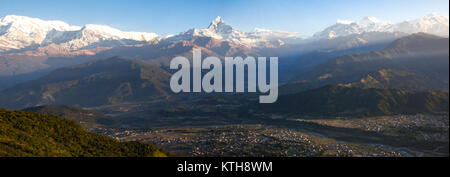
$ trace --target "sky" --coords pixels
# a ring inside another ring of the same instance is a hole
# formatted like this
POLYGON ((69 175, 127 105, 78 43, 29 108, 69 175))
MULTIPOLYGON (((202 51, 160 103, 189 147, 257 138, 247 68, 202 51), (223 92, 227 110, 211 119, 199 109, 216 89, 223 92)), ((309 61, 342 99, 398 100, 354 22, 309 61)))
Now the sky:
POLYGON ((86 24, 99 24, 111 26, 126 31, 154 32, 160 35, 177 34, 190 28, 206 28, 215 17, 221 16, 224 21, 235 28, 246 31, 251 31, 257 28, 297 32, 302 36, 311 35, 333 24, 338 20, 358 20, 366 16, 373 16, 383 21, 387 21, 392 23, 419 18, 430 13, 438 13, 449 17, 449 0, 443 0, 277 0, 157 0, 46 0, 0 0, 0 17, 8 15, 19 15, 40 18, 46 20, 61 20, 73 25, 82 26, 86 24))

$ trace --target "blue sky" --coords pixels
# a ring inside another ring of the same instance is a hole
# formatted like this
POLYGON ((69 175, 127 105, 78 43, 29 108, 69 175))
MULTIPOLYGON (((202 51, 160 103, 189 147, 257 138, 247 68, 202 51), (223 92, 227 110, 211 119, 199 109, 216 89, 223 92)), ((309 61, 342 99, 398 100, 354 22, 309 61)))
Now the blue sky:
POLYGON ((449 0, 307 0, 187 0, 75 0, 0 0, 0 17, 11 14, 35 17, 47 20, 61 20, 74 25, 95 24, 105 24, 123 30, 153 32, 163 35, 174 34, 192 28, 205 28, 217 16, 221 16, 228 24, 245 31, 251 31, 256 27, 260 28, 298 32, 304 35, 310 35, 334 23, 339 19, 344 20, 357 20, 367 16, 374 16, 381 20, 392 22, 397 22, 407 19, 415 19, 433 12, 449 16, 449 0))

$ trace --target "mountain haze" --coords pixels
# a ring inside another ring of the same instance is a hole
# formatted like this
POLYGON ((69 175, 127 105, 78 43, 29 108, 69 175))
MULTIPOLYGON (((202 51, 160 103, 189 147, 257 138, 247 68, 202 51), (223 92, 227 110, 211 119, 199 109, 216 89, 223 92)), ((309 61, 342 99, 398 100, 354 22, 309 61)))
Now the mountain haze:
POLYGON ((120 57, 114 57, 108 59, 95 61, 75 66, 58 69, 39 79, 24 83, 3 91, 0 97, 1 103, 3 107, 14 108, 22 108, 43 105, 76 105, 86 107, 128 102, 150 101, 156 99, 168 99, 172 96, 168 85, 170 74, 159 68, 145 63, 141 61, 127 59, 120 57))
POLYGON ((445 82, 448 86, 449 76, 448 74, 449 70, 449 39, 422 33, 418 33, 398 39, 382 50, 359 54, 346 55, 338 57, 320 64, 310 71, 306 73, 301 74, 290 83, 280 89, 282 93, 291 93, 309 89, 321 87, 326 85, 345 84, 358 81, 370 74, 381 70, 390 69, 417 74, 422 76, 431 78, 442 84, 437 88, 445 88, 445 82))

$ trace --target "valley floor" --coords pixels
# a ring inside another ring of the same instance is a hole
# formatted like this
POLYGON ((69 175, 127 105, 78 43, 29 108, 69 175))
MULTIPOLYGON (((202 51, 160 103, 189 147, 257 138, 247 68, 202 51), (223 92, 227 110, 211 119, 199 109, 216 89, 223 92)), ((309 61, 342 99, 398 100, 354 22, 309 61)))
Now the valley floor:
POLYGON ((449 120, 448 115, 437 116, 431 115, 401 115, 397 116, 387 116, 363 118, 348 118, 316 119, 300 118, 280 119, 275 116, 276 120, 269 124, 253 124, 210 126, 158 127, 154 128, 101 128, 90 130, 95 132, 111 136, 123 141, 141 141, 155 144, 181 156, 249 156, 294 157, 317 156, 334 156, 375 157, 410 156, 448 156, 449 140, 449 120))

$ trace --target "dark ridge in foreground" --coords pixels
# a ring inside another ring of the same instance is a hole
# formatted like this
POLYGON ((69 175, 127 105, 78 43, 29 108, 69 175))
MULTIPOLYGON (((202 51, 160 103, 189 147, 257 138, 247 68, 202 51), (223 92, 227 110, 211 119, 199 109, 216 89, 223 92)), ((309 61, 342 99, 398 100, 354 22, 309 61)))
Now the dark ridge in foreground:
POLYGON ((76 122, 85 128, 97 128, 102 126, 106 123, 108 122, 108 118, 103 114, 102 113, 74 106, 69 106, 61 105, 63 106, 49 105, 43 105, 45 106, 41 106, 31 107, 23 109, 23 111, 32 112, 43 114, 52 115, 66 118, 67 119, 72 120, 76 122))
POLYGON ((88 132, 73 121, 56 116, 22 111, 12 111, 0 108, 0 156, 25 157, 31 156, 32 157, 162 157, 169 156, 169 153, 153 145, 139 142, 121 142, 109 137, 88 132))

